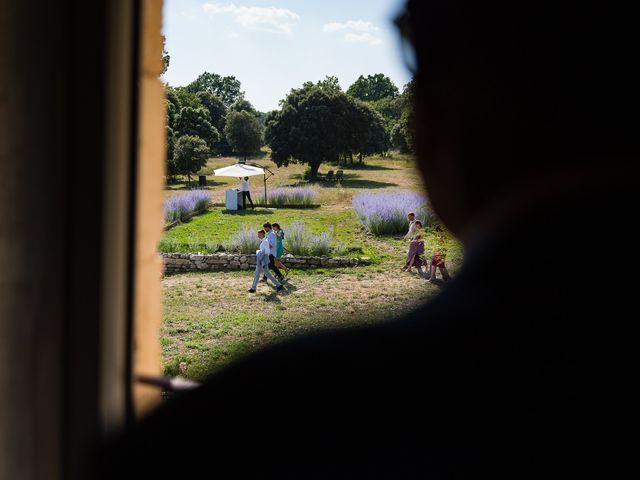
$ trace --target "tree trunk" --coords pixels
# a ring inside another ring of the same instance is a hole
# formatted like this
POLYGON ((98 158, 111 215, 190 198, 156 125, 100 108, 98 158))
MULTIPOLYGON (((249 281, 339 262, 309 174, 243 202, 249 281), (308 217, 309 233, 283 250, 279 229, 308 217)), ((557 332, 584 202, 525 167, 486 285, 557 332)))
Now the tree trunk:
POLYGON ((320 162, 316 163, 315 162, 310 164, 311 171, 310 176, 310 182, 316 182, 317 180, 317 176, 320 164, 320 162))
POLYGON ((362 164, 363 162, 363 154, 361 153, 359 153, 359 164, 362 164))
POLYGON ((353 153, 351 152, 349 154, 350 158, 350 162, 351 164, 355 163, 353 161, 353 153))
POLYGON ((191 179, 190 172, 188 172, 188 185, 190 188, 191 184, 191 179))

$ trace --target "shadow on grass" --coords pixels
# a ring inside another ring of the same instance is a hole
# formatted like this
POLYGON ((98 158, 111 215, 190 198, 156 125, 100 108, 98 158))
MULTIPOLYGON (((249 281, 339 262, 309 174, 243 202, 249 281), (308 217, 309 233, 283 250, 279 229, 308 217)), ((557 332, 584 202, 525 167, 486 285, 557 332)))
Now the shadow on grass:
POLYGON ((167 184, 167 189, 174 191, 182 191, 195 189, 199 189, 208 190, 216 187, 222 185, 226 184, 222 182, 218 182, 211 180, 207 180, 205 186, 199 186, 197 182, 192 182, 190 186, 185 182, 180 182, 172 184, 167 184))
POLYGON ((268 215, 276 213, 270 209, 262 208, 258 208, 253 210, 249 209, 245 210, 229 210, 225 209, 221 210, 221 214, 225 215, 244 216, 268 215))
MULTIPOLYGON (((302 180, 302 175, 296 174, 291 176, 292 179, 298 179, 302 181, 291 186, 310 186, 315 185, 324 188, 336 187, 339 183, 342 187, 349 188, 373 189, 397 186, 400 184, 387 182, 381 182, 370 180, 359 179, 360 175, 356 174, 345 173, 343 179, 337 181, 334 176, 334 180, 326 180, 320 177, 316 182, 306 181, 302 180)), ((395 170, 391 168, 384 167, 383 169, 390 170, 395 170)), ((374 165, 371 170, 377 169, 374 165)))
POLYGON ((380 170, 401 170, 399 168, 390 167, 382 165, 362 164, 357 164, 353 163, 355 164, 351 164, 343 166, 336 166, 336 169, 351 170, 369 170, 373 171, 380 170))
POLYGON ((436 278, 432 280, 431 283, 441 288, 445 287, 447 284, 448 283, 443 280, 438 278, 436 278))
POLYGON ((290 283, 289 278, 285 278, 282 282, 283 287, 285 288, 279 293, 282 294, 287 295, 292 293, 298 290, 298 289, 295 285, 290 283))
POLYGON ((263 301, 275 304, 280 304, 282 303, 279 297, 284 291, 278 292, 275 289, 271 292, 267 294, 259 292, 258 293, 258 297, 263 301))
MULTIPOLYGON (((344 179, 340 181, 340 185, 344 188, 365 189, 374 189, 398 186, 398 183, 384 182, 354 178, 352 177, 360 175, 353 175, 345 174, 344 179)), ((324 181, 320 180, 315 184, 323 188, 336 188, 338 181, 324 181)))

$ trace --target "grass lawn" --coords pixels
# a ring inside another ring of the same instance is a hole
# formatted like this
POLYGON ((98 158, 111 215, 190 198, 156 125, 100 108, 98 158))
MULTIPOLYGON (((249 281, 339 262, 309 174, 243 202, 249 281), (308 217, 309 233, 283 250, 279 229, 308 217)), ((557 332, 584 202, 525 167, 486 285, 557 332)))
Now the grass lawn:
MULTIPOLYGON (((334 243, 350 248, 350 256, 372 257, 373 265, 348 269, 321 269, 309 271, 292 271, 286 284, 286 292, 276 295, 272 285, 259 284, 257 294, 248 294, 253 272, 198 272, 166 276, 163 280, 164 302, 164 318, 161 341, 165 374, 178 375, 180 362, 187 362, 189 378, 200 380, 237 358, 265 345, 318 329, 352 326, 393 319, 414 308, 439 291, 439 287, 429 284, 415 273, 402 272, 408 244, 399 236, 376 237, 365 231, 352 210, 351 199, 354 194, 364 191, 404 190, 424 191, 412 157, 399 156, 368 159, 364 166, 344 167, 344 180, 340 182, 318 182, 319 209, 257 209, 253 211, 228 212, 222 208, 216 208, 166 232, 160 246, 162 251, 215 251, 243 226, 257 230, 265 221, 278 221, 285 230, 293 221, 302 221, 317 234, 332 228, 334 243)), ((269 180, 269 187, 307 185, 302 179, 305 166, 297 165, 279 169, 263 157, 254 162, 269 168, 277 174, 269 180)), ((215 202, 222 202, 225 189, 237 186, 237 179, 208 177, 208 187, 215 202)), ((447 261, 453 274, 463 255, 459 244, 451 239, 447 261)), ((234 158, 217 158, 209 161, 204 173, 236 162, 234 158)), ((183 183, 167 187, 166 195, 173 195, 186 189, 183 183)), ((251 179, 254 202, 258 196, 263 182, 251 179)), ((323 165, 319 171, 338 170, 335 166, 323 165)), ((431 236, 427 234, 425 243, 427 250, 431 236)))

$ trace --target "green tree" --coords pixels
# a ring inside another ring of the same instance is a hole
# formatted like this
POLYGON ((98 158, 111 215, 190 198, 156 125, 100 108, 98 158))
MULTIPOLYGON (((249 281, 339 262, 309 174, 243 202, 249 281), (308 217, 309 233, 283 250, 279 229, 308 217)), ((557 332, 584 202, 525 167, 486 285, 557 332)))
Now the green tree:
POLYGON ((207 109, 202 106, 198 108, 186 107, 181 108, 180 112, 176 120, 176 132, 179 138, 186 135, 197 136, 204 140, 211 150, 214 148, 215 143, 219 140, 220 136, 216 128, 211 125, 210 120, 209 113, 207 109))
POLYGON ((396 149, 402 153, 409 153, 411 150, 408 145, 404 134, 401 127, 400 123, 396 123, 392 129, 391 134, 391 138, 392 146, 396 149))
POLYGON ((310 169, 310 181, 316 181, 319 167, 323 161, 335 161, 346 148, 346 137, 343 126, 345 122, 345 102, 344 95, 321 88, 308 81, 301 89, 293 90, 281 103, 281 109, 267 114, 265 139, 272 151, 272 160, 279 166, 287 166, 292 162, 308 164, 310 169))
POLYGON ((176 144, 175 134, 172 128, 168 124, 166 128, 167 132, 167 143, 166 170, 167 178, 170 180, 174 180, 176 176, 179 172, 177 165, 175 161, 175 142, 176 144))
POLYGON ((390 135, 385 126, 384 118, 372 107, 369 104, 355 100, 355 105, 356 111, 354 117, 354 122, 353 126, 355 143, 353 152, 357 152, 359 157, 359 163, 363 163, 363 158, 367 156, 386 153, 391 147, 390 135))
POLYGON ((316 85, 320 88, 326 91, 335 93, 342 92, 342 88, 340 87, 338 78, 334 76, 326 76, 324 80, 318 81, 316 85))
POLYGON ((374 108, 377 112, 381 114, 384 119, 386 128, 389 133, 391 133, 393 129, 400 119, 403 110, 404 100, 402 96, 396 97, 385 97, 379 100, 369 102, 369 105, 374 108))
POLYGON ((163 50, 162 55, 163 63, 163 67, 161 73, 162 74, 166 73, 169 67, 170 61, 170 56, 165 46, 166 37, 162 34, 163 50))
POLYGON ((181 103, 179 98, 175 91, 172 87, 168 86, 166 88, 166 103, 167 121, 167 125, 174 129, 175 129, 177 117, 180 111, 181 107, 181 103))
POLYGON ((260 116, 258 112, 253 106, 250 102, 243 97, 239 97, 229 108, 229 111, 237 112, 241 112, 245 111, 257 117, 260 116))
POLYGON ((258 119, 255 115, 247 111, 230 111, 227 116, 226 124, 224 133, 228 143, 234 151, 246 161, 246 156, 259 150, 263 143, 262 133, 258 119))
POLYGON ((403 89, 402 98, 402 112, 398 124, 398 131, 395 136, 396 141, 394 143, 402 150, 403 143, 404 141, 405 151, 414 151, 415 137, 415 118, 414 103, 415 81, 413 78, 403 89), (403 142, 400 140, 400 135, 402 136, 403 142))
POLYGON ((195 94, 203 91, 208 92, 220 98, 227 107, 231 106, 237 99, 245 94, 240 89, 242 83, 233 76, 227 76, 223 77, 214 73, 204 72, 195 80, 189 84, 186 88, 189 92, 195 94))
POLYGON ((186 135, 179 138, 175 143, 173 158, 177 170, 180 174, 187 175, 189 186, 191 183, 191 175, 196 173, 205 166, 209 155, 209 148, 207 144, 202 138, 191 135, 186 135))
POLYGON ((210 122, 219 132, 223 131, 225 123, 225 119, 227 112, 227 108, 219 97, 205 91, 201 91, 196 94, 196 97, 202 106, 203 106, 208 110, 210 122))
POLYGON ((196 93, 191 92, 185 87, 174 87, 173 91, 178 99, 181 107, 186 107, 199 108, 203 106, 200 102, 198 98, 196 93))
POLYGON ((373 75, 369 75, 365 78, 362 74, 347 90, 346 94, 363 101, 376 101, 386 97, 395 97, 399 95, 398 89, 389 77, 388 77, 381 73, 373 75))

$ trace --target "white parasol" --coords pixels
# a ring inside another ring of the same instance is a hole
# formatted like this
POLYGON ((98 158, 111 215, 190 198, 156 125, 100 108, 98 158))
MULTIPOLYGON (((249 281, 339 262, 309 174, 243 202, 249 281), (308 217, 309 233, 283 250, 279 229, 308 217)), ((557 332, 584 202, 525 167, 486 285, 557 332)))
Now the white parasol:
POLYGON ((214 174, 217 176, 240 177, 260 175, 265 175, 265 169, 260 167, 244 164, 236 164, 233 165, 214 170, 214 174))
POLYGON ((267 202, 267 187, 266 180, 274 174, 267 168, 256 165, 250 165, 242 163, 236 164, 214 170, 214 175, 218 176, 237 177, 243 177, 260 175, 264 176, 264 197, 265 205, 267 202), (268 172, 269 176, 266 176, 268 172))

